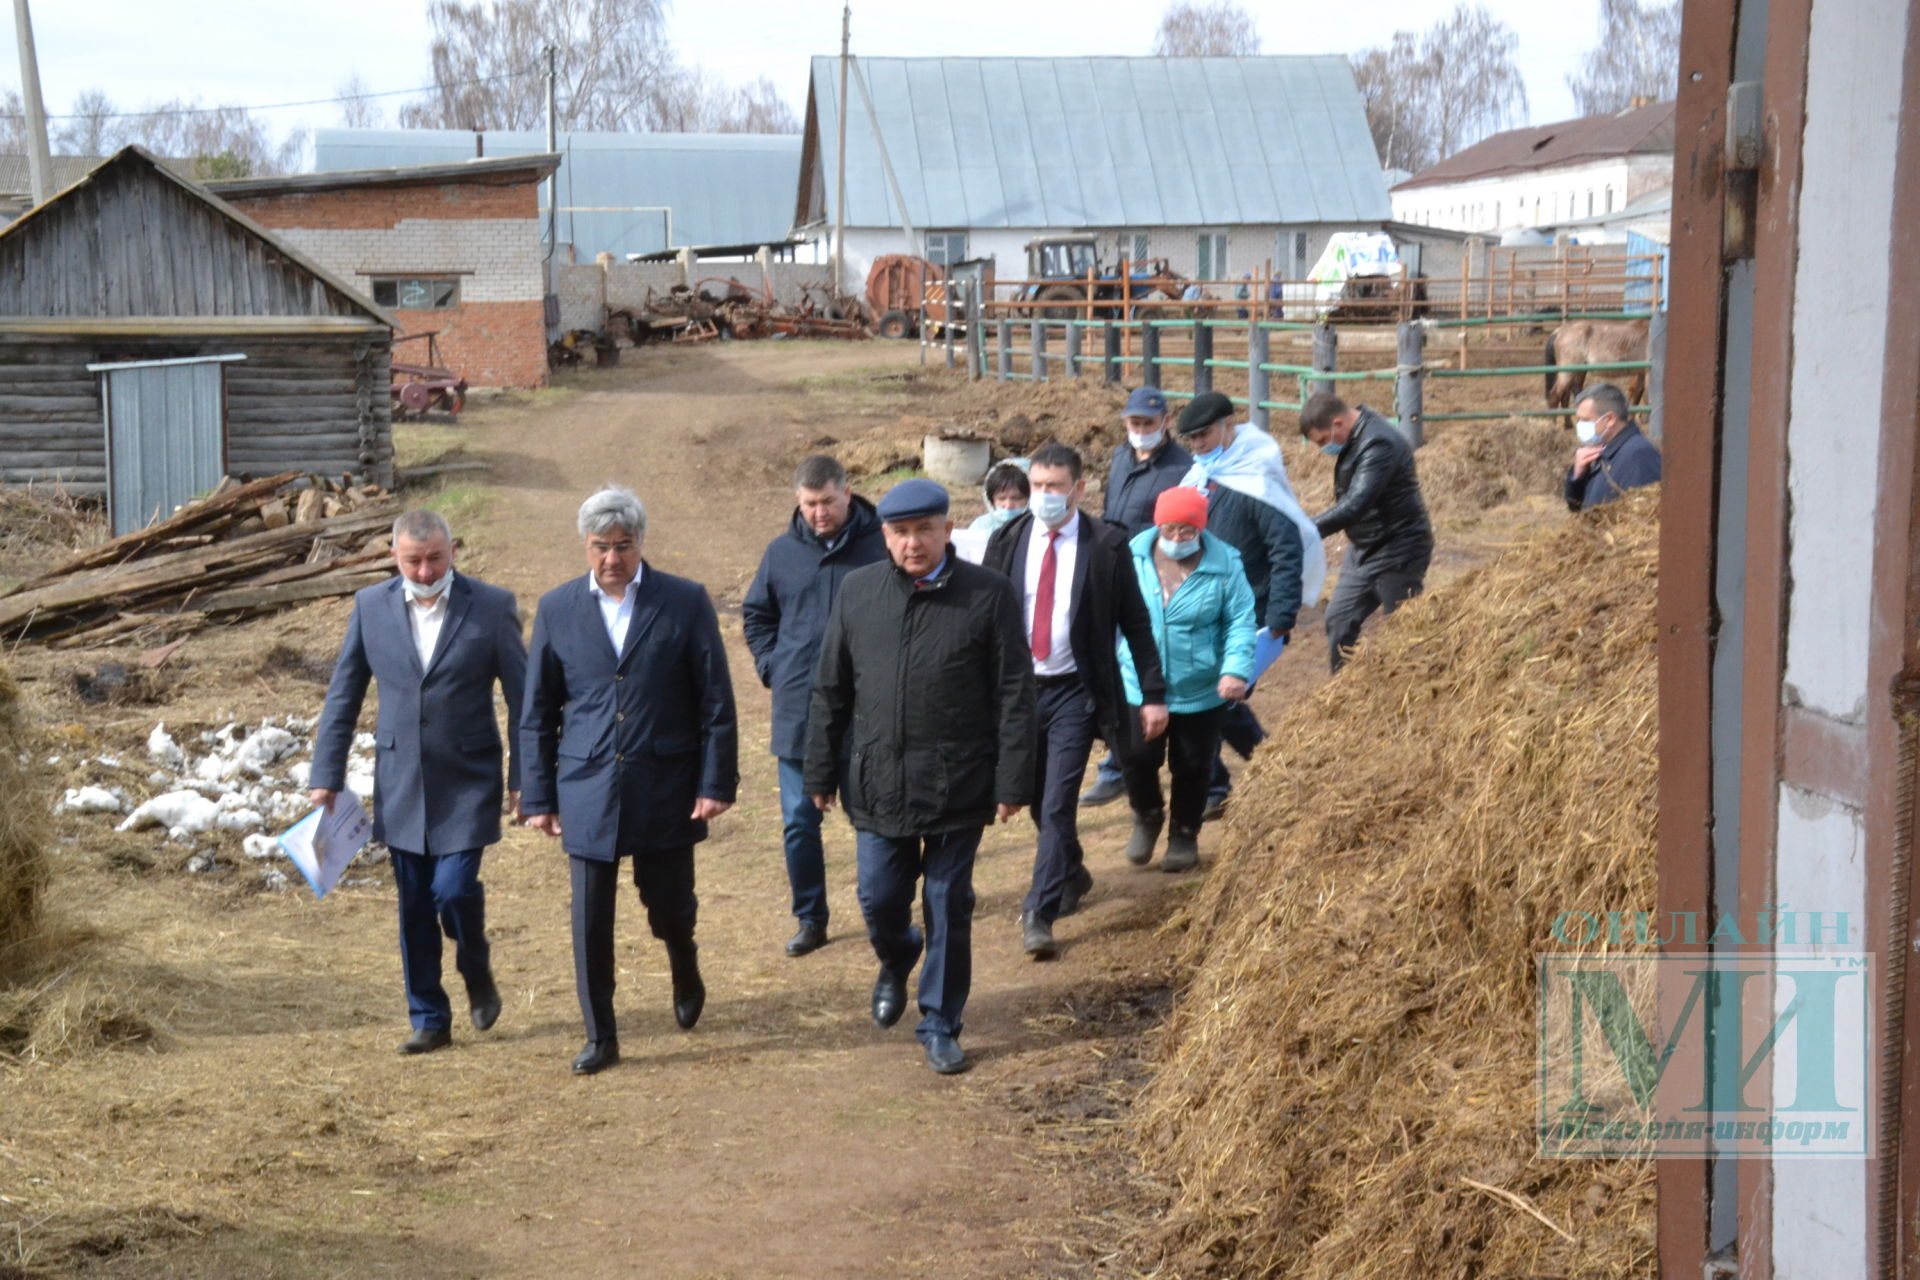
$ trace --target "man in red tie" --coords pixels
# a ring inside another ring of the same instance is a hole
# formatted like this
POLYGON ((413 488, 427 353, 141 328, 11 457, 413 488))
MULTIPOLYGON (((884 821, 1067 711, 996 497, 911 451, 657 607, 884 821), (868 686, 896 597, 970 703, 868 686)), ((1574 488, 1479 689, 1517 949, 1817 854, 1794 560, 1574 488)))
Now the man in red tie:
POLYGON ((1150 656, 1141 674, 1144 704, 1135 723, 1122 686, 1114 636, 1124 634, 1135 653, 1155 654, 1151 618, 1133 572, 1125 527, 1084 514, 1076 507, 1085 490, 1082 461, 1076 450, 1055 441, 1036 451, 1031 457, 1029 510, 994 534, 982 564, 1009 577, 1021 597, 1034 674, 1037 718, 1033 816, 1039 830, 1033 877, 1022 915, 1023 946, 1035 960, 1051 959, 1058 953, 1051 927, 1058 918, 1072 914, 1093 884, 1077 834, 1078 792, 1095 736, 1103 736, 1118 749, 1136 733, 1149 740, 1164 730, 1168 718, 1158 661, 1150 656))

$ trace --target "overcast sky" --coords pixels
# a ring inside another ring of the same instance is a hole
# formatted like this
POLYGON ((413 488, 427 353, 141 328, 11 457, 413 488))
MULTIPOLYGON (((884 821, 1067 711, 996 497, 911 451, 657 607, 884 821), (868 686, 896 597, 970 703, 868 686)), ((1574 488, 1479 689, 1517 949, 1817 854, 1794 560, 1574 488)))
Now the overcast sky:
MULTIPOLYGON (((143 0, 31 0, 43 89, 50 114, 64 113, 81 90, 100 86, 123 109, 177 97, 246 106, 328 98, 356 70, 372 91, 415 88, 430 81, 425 0, 196 0, 191 6, 143 0)), ((962 5, 938 5, 919 0, 854 0, 853 52, 875 56, 1136 55, 1147 53, 1167 0, 972 0, 962 5)), ((769 76, 797 110, 804 109, 808 56, 839 50, 840 0, 677 0, 670 30, 680 57, 736 81, 769 76)), ((1321 0, 1252 0, 1244 5, 1257 20, 1265 53, 1348 53, 1386 41, 1396 28, 1423 28, 1446 11, 1437 0, 1373 0, 1337 6, 1321 0)), ((1566 81, 1595 39, 1599 0, 1484 0, 1515 32, 1534 123, 1574 115, 1566 81)), ((264 113, 274 132, 340 124, 337 107, 319 105, 264 113)), ((0 55, 0 87, 19 87, 18 59, 0 55)), ((402 98, 384 99, 389 120, 402 98)))

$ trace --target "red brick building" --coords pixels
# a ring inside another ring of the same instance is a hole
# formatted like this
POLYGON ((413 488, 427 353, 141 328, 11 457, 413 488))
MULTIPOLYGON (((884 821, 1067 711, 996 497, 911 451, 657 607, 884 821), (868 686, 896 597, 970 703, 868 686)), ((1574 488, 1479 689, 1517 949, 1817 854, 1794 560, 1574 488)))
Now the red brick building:
POLYGON ((426 343, 405 338, 434 332, 440 361, 478 387, 536 387, 546 384, 545 266, 538 207, 538 184, 554 171, 560 157, 540 155, 470 160, 465 162, 222 181, 205 184, 217 195, 358 289, 401 321, 393 356, 401 363, 426 363, 426 343))

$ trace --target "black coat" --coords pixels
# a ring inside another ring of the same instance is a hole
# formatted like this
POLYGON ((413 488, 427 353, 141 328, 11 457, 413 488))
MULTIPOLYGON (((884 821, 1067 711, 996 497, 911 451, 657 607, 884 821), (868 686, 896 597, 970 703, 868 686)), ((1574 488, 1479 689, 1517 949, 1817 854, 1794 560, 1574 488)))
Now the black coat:
POLYGON ((1621 497, 1630 489, 1661 482, 1661 456, 1657 447, 1643 435, 1635 424, 1630 422, 1608 442, 1597 460, 1582 477, 1575 479, 1569 466, 1564 481, 1564 498, 1571 511, 1589 510, 1621 497))
POLYGON ((835 599, 844 579, 854 570, 887 558, 883 535, 871 502, 855 495, 846 524, 830 546, 821 541, 797 509, 788 530, 769 544, 742 605, 743 630, 762 685, 772 690, 771 750, 775 756, 794 760, 804 756, 808 710, 820 646, 835 599))
POLYGON ((1033 800, 1035 693, 1020 604, 1004 576, 962 560, 949 548, 944 569, 923 589, 889 561, 855 570, 843 583, 823 640, 810 710, 804 777, 809 795, 839 794, 855 828, 892 837, 927 835, 990 824, 997 804, 1025 806, 1033 800))
POLYGON ((1303 542, 1298 526, 1287 515, 1268 503, 1214 481, 1208 487, 1207 531, 1237 549, 1256 600, 1256 622, 1277 636, 1292 631, 1301 605, 1303 542))
POLYGON ((525 780, 521 804, 526 815, 559 814, 566 853, 598 860, 687 847, 707 837, 707 824, 690 818, 697 798, 733 801, 737 784, 737 725, 726 654, 713 605, 701 584, 645 566, 634 592, 634 608, 622 651, 616 654, 584 574, 549 592, 540 601, 528 661, 520 731, 525 780))
POLYGON ((1391 422, 1361 405, 1358 422, 1335 464, 1335 504, 1314 518, 1322 536, 1344 531, 1353 547, 1371 563, 1382 564, 1429 555, 1433 546, 1433 533, 1418 483, 1413 450, 1409 442, 1391 422))
POLYGON ((1191 454, 1169 437, 1146 462, 1138 460, 1131 446, 1123 442, 1115 451, 1110 462, 1105 491, 1103 518, 1118 524, 1131 536, 1153 524, 1153 506, 1160 493, 1179 484, 1192 466, 1191 454))
MULTIPOLYGON (((1137 663, 1144 704, 1165 704, 1166 689, 1153 636, 1152 619, 1141 593, 1125 531, 1120 525, 1076 512, 1080 522, 1074 567, 1069 641, 1076 666, 1094 701, 1102 735, 1110 742, 1121 741, 1132 713, 1123 685, 1115 637, 1124 634, 1137 663)), ((1004 574, 1013 585, 1017 599, 1023 599, 1027 560, 1034 516, 1028 511, 994 533, 985 552, 983 566, 1004 574)))

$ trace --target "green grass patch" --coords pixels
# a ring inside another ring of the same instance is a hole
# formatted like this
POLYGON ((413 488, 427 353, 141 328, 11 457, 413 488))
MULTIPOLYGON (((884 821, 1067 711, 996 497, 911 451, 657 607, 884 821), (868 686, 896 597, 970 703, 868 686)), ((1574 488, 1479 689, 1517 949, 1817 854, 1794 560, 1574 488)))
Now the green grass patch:
POLYGON ((411 421, 393 425, 393 437, 396 468, 403 470, 445 460, 463 453, 469 437, 461 427, 445 422, 411 421))
POLYGON ((475 520, 487 510, 493 498, 492 490, 469 484, 453 484, 442 486, 424 495, 420 500, 420 505, 440 513, 457 529, 463 524, 475 520))

